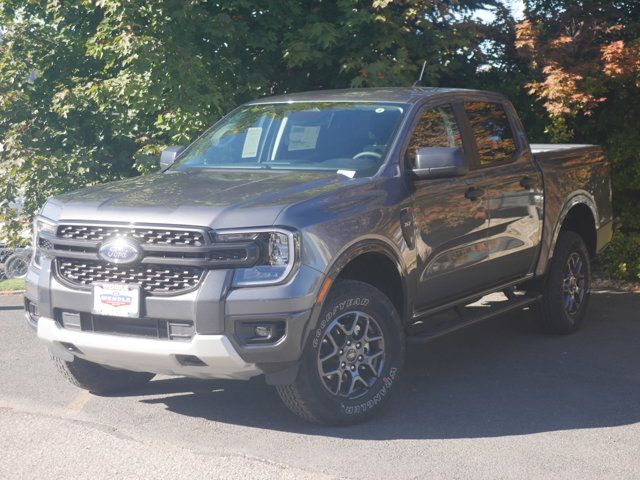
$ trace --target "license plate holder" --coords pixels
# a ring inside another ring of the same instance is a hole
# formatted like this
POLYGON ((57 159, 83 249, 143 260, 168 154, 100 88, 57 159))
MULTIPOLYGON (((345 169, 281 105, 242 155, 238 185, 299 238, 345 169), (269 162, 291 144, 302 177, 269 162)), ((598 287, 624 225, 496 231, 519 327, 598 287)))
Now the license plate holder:
POLYGON ((93 283, 93 308, 92 313, 98 315, 135 318, 139 318, 140 314, 140 286, 127 284, 113 283, 93 283))

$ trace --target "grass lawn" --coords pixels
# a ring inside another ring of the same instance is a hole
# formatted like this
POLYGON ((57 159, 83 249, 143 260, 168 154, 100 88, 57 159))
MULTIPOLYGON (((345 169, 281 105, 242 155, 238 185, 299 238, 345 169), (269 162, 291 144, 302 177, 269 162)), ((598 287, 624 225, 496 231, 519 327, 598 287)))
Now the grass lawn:
POLYGON ((9 280, 4 280, 0 281, 0 292, 10 291, 17 290, 24 290, 25 284, 24 279, 11 279, 9 280))

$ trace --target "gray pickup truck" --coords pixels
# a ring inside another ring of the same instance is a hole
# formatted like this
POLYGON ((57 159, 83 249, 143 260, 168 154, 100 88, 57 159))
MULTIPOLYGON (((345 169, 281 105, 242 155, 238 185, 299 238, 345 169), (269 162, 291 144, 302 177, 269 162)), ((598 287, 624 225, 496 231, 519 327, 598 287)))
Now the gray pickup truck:
POLYGON ((403 365, 406 343, 421 343, 496 315, 530 308, 545 331, 565 334, 577 330, 584 319, 590 288, 590 261, 606 246, 612 235, 610 166, 599 147, 584 145, 530 145, 514 108, 502 95, 488 92, 431 88, 388 88, 303 93, 259 99, 232 111, 187 148, 171 147, 163 152, 158 173, 85 189, 49 199, 35 220, 35 253, 27 277, 25 305, 27 320, 48 347, 58 368, 73 383, 98 394, 138 387, 158 374, 206 378, 246 379, 263 374, 292 411, 311 422, 345 424, 363 420, 378 411, 396 387, 403 365))

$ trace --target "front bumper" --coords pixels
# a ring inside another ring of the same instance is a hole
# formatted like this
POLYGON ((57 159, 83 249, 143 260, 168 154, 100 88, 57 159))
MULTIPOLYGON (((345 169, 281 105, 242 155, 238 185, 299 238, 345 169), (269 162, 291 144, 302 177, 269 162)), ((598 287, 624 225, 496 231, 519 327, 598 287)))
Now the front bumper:
POLYGON ((70 360, 74 355, 96 363, 129 370, 207 378, 229 378, 246 379, 261 373, 275 373, 288 369, 299 361, 309 329, 309 325, 317 311, 316 300, 324 275, 312 268, 302 265, 291 280, 284 285, 231 289, 232 272, 228 270, 210 270, 197 289, 183 294, 170 296, 147 296, 140 299, 144 319, 192 322, 195 334, 187 341, 181 341, 124 335, 120 333, 65 328, 60 320, 61 310, 90 314, 92 307, 92 291, 73 289, 59 281, 52 271, 52 262, 47 259, 42 262, 42 269, 29 268, 25 296, 28 302, 37 305, 39 318, 36 322, 32 315, 26 314, 28 323, 38 331, 38 335, 49 347, 54 355, 70 360), (273 343, 247 345, 237 332, 241 325, 275 322, 286 324, 285 335, 273 343), (195 356, 205 365, 184 365, 184 356, 195 356))
POLYGON ((42 317, 37 322, 37 335, 48 347, 54 356, 70 361, 76 356, 106 366, 128 370, 171 375, 182 375, 200 378, 219 378, 248 379, 263 372, 255 365, 244 361, 238 354, 227 337, 223 335, 196 335, 188 342, 177 342, 76 331, 64 329, 53 319, 42 317), (184 358, 198 358, 204 365, 197 366, 185 364, 184 358))

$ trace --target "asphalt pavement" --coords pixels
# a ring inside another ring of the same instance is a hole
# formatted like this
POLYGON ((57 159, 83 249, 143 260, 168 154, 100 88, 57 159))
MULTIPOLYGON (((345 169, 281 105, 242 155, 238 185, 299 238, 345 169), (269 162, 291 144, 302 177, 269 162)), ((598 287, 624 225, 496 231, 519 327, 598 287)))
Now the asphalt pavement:
POLYGON ((571 479, 640 478, 640 294, 600 292, 593 295, 586 324, 579 333, 563 337, 546 336, 537 332, 533 315, 525 311, 498 318, 421 346, 410 346, 404 378, 383 413, 368 423, 344 428, 326 428, 305 423, 290 414, 280 402, 275 391, 260 378, 245 382, 192 380, 184 378, 157 377, 147 387, 118 397, 98 397, 71 386, 55 371, 44 348, 23 321, 21 296, 0 296, 0 478, 5 479, 147 479, 251 478, 450 479, 571 479))

